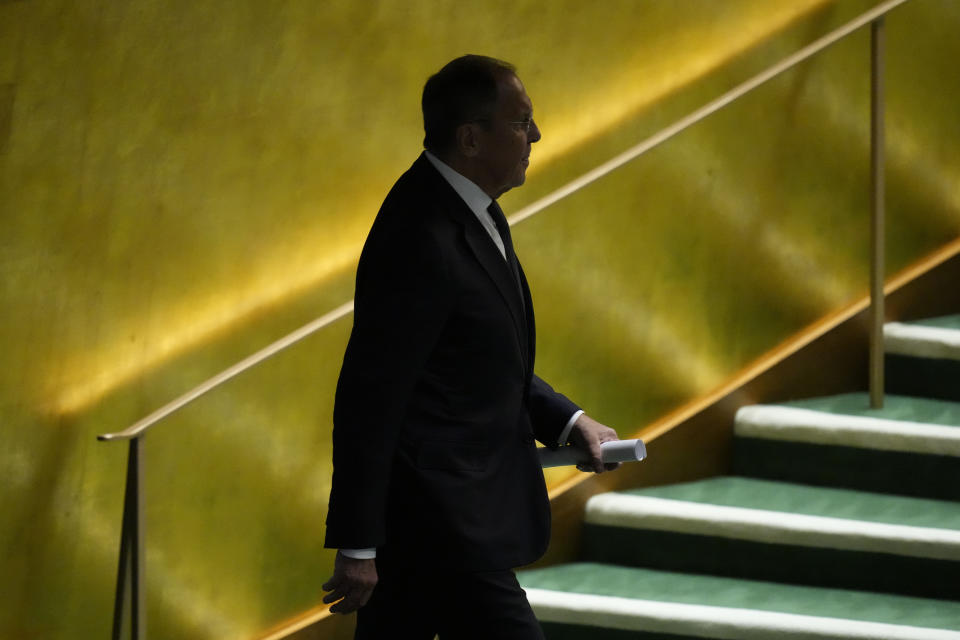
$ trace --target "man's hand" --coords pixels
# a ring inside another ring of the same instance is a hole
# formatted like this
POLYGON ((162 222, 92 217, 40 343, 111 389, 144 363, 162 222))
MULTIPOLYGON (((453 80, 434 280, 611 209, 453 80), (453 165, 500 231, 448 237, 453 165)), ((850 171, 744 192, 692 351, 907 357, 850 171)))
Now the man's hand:
POLYGON ((619 467, 621 463, 602 463, 600 443, 619 440, 617 433, 612 429, 592 419, 584 413, 576 421, 570 435, 570 439, 576 447, 588 453, 590 457, 590 461, 586 463, 581 463, 576 466, 581 471, 593 471, 597 473, 601 473, 606 470, 613 470, 619 467))
POLYGON ((355 611, 367 603, 378 580, 376 568, 374 559, 356 559, 348 557, 338 551, 335 560, 334 575, 321 587, 325 591, 331 591, 323 597, 324 604, 339 601, 331 607, 330 611, 334 613, 347 614, 355 611))

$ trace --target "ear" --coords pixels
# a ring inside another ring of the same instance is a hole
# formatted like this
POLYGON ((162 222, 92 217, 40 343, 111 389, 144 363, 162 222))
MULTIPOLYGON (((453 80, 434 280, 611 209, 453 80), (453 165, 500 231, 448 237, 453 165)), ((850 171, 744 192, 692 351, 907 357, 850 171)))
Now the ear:
POLYGON ((456 129, 455 139, 458 151, 462 155, 466 157, 476 157, 480 151, 480 140, 479 136, 478 123, 466 123, 461 125, 456 129))

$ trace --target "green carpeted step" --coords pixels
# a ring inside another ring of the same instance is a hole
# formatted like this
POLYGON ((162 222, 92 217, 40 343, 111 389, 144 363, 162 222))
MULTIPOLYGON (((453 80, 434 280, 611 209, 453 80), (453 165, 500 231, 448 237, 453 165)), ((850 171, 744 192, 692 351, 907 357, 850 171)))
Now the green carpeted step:
POLYGON ((943 316, 917 320, 906 323, 906 324, 945 329, 960 331, 960 314, 943 316))
POLYGON ((852 393, 772 405, 757 405, 742 408, 736 416, 733 467, 735 474, 805 483, 830 485, 943 499, 960 499, 960 484, 954 481, 960 471, 960 403, 936 399, 887 395, 883 409, 870 409, 867 393, 852 393))
POLYGON ((578 563, 518 572, 518 577, 549 638, 637 637, 718 638, 729 640, 752 640, 774 638, 849 638, 887 640, 960 640, 960 603, 846 590, 818 588, 589 563, 578 563), (564 627, 584 631, 582 635, 563 633, 564 627), (607 637, 604 632, 621 630, 607 637))
POLYGON ((682 484, 596 495, 587 504, 584 535, 584 558, 594 561, 748 577, 956 599, 960 599, 960 503, 791 484, 738 477, 723 477, 682 484))
POLYGON ((960 401, 960 314, 907 323, 890 323, 885 326, 885 386, 888 393, 937 398, 947 400, 960 401))
MULTIPOLYGON (((866 528, 870 523, 950 530, 960 533, 960 503, 810 486, 730 476, 723 476, 692 482, 624 491, 611 494, 602 494, 598 499, 612 495, 645 497, 715 506, 782 512, 783 516, 803 515, 862 522, 866 528)), ((591 511, 588 506, 588 522, 591 511)))
POLYGON ((884 399, 884 406, 879 409, 870 408, 869 394, 865 393, 849 393, 784 402, 781 406, 797 408, 842 415, 893 421, 939 425, 944 426, 960 426, 960 403, 917 397, 907 397, 888 394, 884 399))
POLYGON ((960 314, 904 323, 896 322, 884 324, 884 346, 887 353, 909 356, 941 359, 960 360, 960 314))
POLYGON ((886 396, 883 409, 871 409, 868 395, 864 393, 850 393, 840 395, 800 400, 774 405, 754 405, 741 408, 735 417, 735 432, 737 436, 909 452, 927 454, 960 456, 960 403, 941 400, 890 395, 886 396))

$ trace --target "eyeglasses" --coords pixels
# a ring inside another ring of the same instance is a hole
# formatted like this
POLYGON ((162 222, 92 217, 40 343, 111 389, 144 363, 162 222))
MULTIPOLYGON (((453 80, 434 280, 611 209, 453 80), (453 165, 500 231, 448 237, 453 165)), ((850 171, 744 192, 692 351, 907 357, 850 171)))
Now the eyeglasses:
MULTIPOLYGON (((535 126, 534 120, 532 117, 518 121, 508 121, 507 124, 515 127, 517 131, 521 131, 526 134, 529 134, 531 127, 535 126)), ((492 123, 492 118, 478 118, 473 121, 479 122, 492 123)))
POLYGON ((534 126, 534 121, 532 117, 519 121, 510 121, 507 123, 516 127, 518 131, 522 131, 528 134, 532 126, 534 126))

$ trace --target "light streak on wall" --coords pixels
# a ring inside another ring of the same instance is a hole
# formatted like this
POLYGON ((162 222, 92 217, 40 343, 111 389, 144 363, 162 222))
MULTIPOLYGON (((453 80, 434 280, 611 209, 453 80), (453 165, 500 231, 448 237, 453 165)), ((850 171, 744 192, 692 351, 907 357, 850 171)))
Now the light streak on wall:
POLYGON ((531 174, 568 154, 584 143, 607 132, 639 111, 715 70, 770 36, 833 0, 798 0, 792 3, 772 5, 752 16, 745 16, 737 24, 737 31, 711 35, 700 40, 697 48, 674 56, 655 60, 656 66, 645 65, 623 68, 618 77, 588 92, 590 109, 585 112, 565 114, 550 122, 550 134, 535 146, 531 174))
MULTIPOLYGON (((661 157, 670 161, 662 163, 662 169, 675 174, 677 183, 704 194, 704 206, 710 208, 710 219, 726 227, 728 234, 742 239, 752 255, 757 254, 757 264, 772 265, 773 268, 765 268, 761 275, 772 281, 790 297, 813 313, 833 308, 847 301, 857 284, 851 281, 850 265, 824 267, 811 256, 806 244, 808 240, 781 230, 769 220, 770 212, 758 209, 752 193, 744 189, 744 185, 735 179, 711 178, 709 169, 715 157, 700 145, 672 145, 663 149, 661 157)), ((815 240, 818 244, 829 246, 833 238, 819 237, 815 240)), ((791 196, 786 193, 782 198, 788 202, 791 196)))
POLYGON ((154 314, 164 318, 169 328, 156 340, 145 347, 139 357, 132 357, 121 341, 104 350, 67 359, 67 367, 89 373, 82 383, 61 389, 54 403, 55 411, 66 414, 82 411, 116 388, 185 351, 223 335, 252 315, 283 304, 298 294, 318 285, 352 263, 360 253, 360 243, 333 247, 316 240, 318 258, 310 264, 294 268, 283 263, 283 256, 277 256, 271 268, 272 276, 258 279, 261 283, 247 290, 240 284, 233 288, 212 292, 202 301, 184 300, 182 306, 154 314))
MULTIPOLYGON (((719 384, 726 376, 726 369, 708 354, 691 347, 668 314, 658 313, 634 300, 625 305, 623 300, 613 304, 607 302, 608 312, 614 316, 621 325, 623 333, 636 351, 625 351, 638 354, 651 362, 655 362, 664 380, 668 380, 673 388, 692 394, 702 393, 719 384), (647 317, 646 323, 640 324, 635 320, 640 317, 647 317)), ((602 308, 602 301, 598 299, 592 302, 602 308)))
MULTIPOLYGON (((930 146, 936 142, 929 130, 925 131, 916 123, 922 122, 922 114, 904 114, 905 109, 897 109, 894 114, 887 113, 884 120, 888 200, 891 178, 902 177, 911 190, 918 194, 923 194, 923 199, 938 203, 943 207, 928 207, 910 214, 933 216, 960 232, 960 164, 949 164, 944 157, 930 153, 930 146)), ((848 81, 845 75, 837 74, 818 82, 809 82, 805 87, 805 96, 798 108, 808 113, 808 117, 822 124, 832 139, 850 139, 859 136, 862 147, 860 151, 865 164, 869 153, 869 111, 866 79, 869 71, 865 68, 861 70, 864 78, 863 93, 858 101, 841 83, 848 81)))
MULTIPOLYGON (((170 569, 171 564, 157 545, 147 545, 146 553, 147 597, 148 618, 163 618, 168 625, 189 629, 201 637, 216 638, 241 638, 249 636, 257 625, 251 620, 246 622, 235 610, 226 616, 199 591, 175 576, 170 569)), ((80 546, 93 551, 99 564, 113 568, 117 562, 117 530, 108 524, 115 522, 115 518, 107 518, 101 513, 92 514, 88 513, 69 531, 60 530, 56 534, 60 536, 81 537, 80 546)), ((105 573, 113 576, 114 569, 105 573)))

